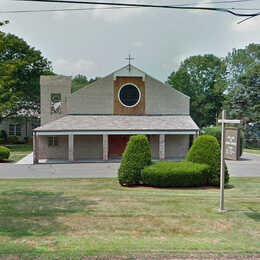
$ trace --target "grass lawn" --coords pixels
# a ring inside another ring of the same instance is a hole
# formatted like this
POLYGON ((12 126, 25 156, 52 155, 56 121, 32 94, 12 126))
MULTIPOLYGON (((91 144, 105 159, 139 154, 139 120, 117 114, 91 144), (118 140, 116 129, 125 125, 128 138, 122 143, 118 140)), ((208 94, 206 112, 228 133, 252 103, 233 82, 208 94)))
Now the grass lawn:
POLYGON ((245 152, 255 154, 259 154, 260 156, 260 148, 255 148, 253 149, 244 149, 245 152))
POLYGON ((74 179, 0 180, 0 259, 80 259, 87 256, 138 256, 142 259, 146 257, 175 256, 219 255, 234 256, 260 255, 260 178, 231 178, 231 183, 234 187, 225 191, 227 212, 223 214, 217 212, 219 205, 219 190, 214 188, 194 189, 157 189, 145 187, 131 188, 120 187, 116 179, 74 179))
MULTIPOLYGON (((16 145, 7 145, 7 146, 10 150, 11 151, 10 155, 9 160, 4 162, 16 162, 20 160, 24 157, 29 154, 33 151, 33 148, 31 144, 18 144, 16 145)), ((0 162, 1 164, 1 160, 0 162)))

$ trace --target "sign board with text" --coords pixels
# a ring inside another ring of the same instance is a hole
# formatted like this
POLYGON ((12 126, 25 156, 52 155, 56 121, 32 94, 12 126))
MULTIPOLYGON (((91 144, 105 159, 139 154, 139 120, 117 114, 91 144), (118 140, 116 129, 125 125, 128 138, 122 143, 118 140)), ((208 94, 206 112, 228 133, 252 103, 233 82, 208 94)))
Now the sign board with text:
POLYGON ((234 160, 238 160, 240 156, 240 130, 237 128, 225 128, 224 133, 225 138, 224 141, 224 158, 227 159, 234 160))

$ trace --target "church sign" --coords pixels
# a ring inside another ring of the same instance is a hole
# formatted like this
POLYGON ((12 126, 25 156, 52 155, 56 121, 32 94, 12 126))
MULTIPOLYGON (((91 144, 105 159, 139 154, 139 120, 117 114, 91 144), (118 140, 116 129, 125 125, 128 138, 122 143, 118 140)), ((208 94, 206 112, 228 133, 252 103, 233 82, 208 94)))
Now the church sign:
POLYGON ((238 160, 240 155, 240 132, 238 128, 227 128, 226 127, 224 137, 225 135, 224 146, 224 157, 225 159, 238 160))

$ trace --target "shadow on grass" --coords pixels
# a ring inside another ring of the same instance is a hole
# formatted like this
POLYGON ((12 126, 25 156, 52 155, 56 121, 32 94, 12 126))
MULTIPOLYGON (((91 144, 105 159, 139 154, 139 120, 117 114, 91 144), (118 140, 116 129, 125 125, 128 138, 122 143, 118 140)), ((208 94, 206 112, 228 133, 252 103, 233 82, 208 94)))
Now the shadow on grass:
POLYGON ((82 201, 75 197, 69 197, 61 193, 42 191, 14 190, 0 193, 0 234, 15 238, 26 236, 45 236, 55 232, 63 232, 67 230, 67 226, 57 221, 57 217, 78 212, 82 212, 85 214, 91 214, 92 210, 87 206, 95 205, 96 201, 82 201))
POLYGON ((253 209, 251 208, 247 208, 252 212, 246 212, 245 215, 249 217, 255 221, 258 222, 260 222, 260 212, 253 209))

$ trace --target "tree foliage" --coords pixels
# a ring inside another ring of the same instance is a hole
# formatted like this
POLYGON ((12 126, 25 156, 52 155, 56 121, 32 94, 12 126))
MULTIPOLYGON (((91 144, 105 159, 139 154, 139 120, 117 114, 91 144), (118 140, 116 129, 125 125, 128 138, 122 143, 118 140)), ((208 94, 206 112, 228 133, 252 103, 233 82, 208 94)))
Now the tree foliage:
POLYGON ((243 49, 233 49, 231 53, 230 51, 227 55, 224 60, 227 70, 227 79, 226 77, 227 85, 227 89, 230 90, 234 88, 237 85, 240 75, 245 73, 250 67, 260 62, 260 44, 251 43, 243 49))
POLYGON ((74 92, 94 82, 98 79, 98 77, 94 78, 92 78, 88 79, 87 76, 80 74, 76 75, 72 80, 72 92, 74 92))
POLYGON ((36 50, 28 45, 24 40, 12 34, 8 34, 0 31, 0 121, 4 118, 11 116, 16 115, 20 112, 24 114, 29 113, 33 113, 39 111, 40 97, 40 85, 39 83, 40 75, 45 75, 52 74, 51 64, 47 59, 42 56, 40 51, 36 50))
POLYGON ((237 83, 230 91, 227 98, 227 104, 232 114, 232 117, 243 118, 248 118, 247 121, 260 122, 260 63, 257 63, 248 68, 245 72, 238 77, 237 83))
POLYGON ((191 115, 196 122, 201 127, 215 124, 216 115, 220 113, 221 109, 225 108, 229 117, 234 118, 244 119, 246 129, 246 124, 250 122, 260 122, 259 116, 260 116, 259 110, 260 102, 259 93, 260 89, 259 84, 260 44, 252 43, 242 49, 234 49, 223 59, 218 58, 213 55, 195 56, 190 57, 183 61, 178 70, 170 75, 167 82, 173 87, 191 97, 190 105, 191 115))
POLYGON ((188 58, 182 62, 179 69, 171 74, 168 79, 168 84, 187 95, 191 98, 190 105, 191 116, 200 127, 215 124, 216 116, 221 110, 224 99, 225 81, 225 67, 221 59, 213 55, 205 55, 203 56, 199 55, 197 56, 193 56, 188 58))

